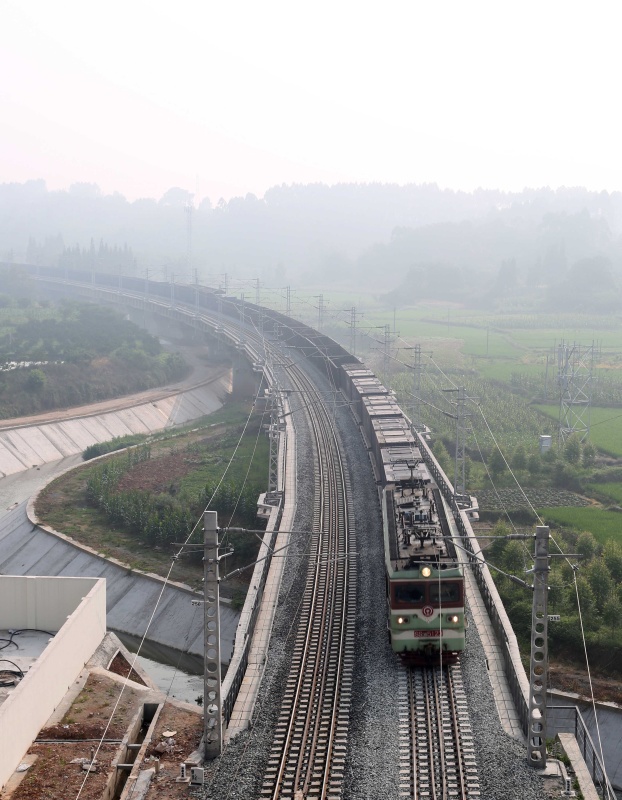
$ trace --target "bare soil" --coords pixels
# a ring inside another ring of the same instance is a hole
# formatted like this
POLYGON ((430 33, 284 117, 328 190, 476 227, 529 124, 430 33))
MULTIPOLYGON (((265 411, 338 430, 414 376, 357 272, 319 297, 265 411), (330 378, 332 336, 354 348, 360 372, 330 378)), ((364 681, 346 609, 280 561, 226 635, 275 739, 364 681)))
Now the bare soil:
MULTIPOLYGON (((11 796, 11 800, 65 800, 79 795, 82 800, 99 800, 108 781, 113 759, 118 755, 120 741, 123 737, 144 699, 144 695, 103 676, 91 674, 82 690, 61 722, 42 730, 28 754, 38 756, 19 786, 11 796), (95 757, 95 769, 87 774, 81 763, 70 763, 76 759, 90 760, 95 757)), ((155 765, 155 759, 159 758, 159 773, 153 780, 147 798, 179 798, 188 796, 188 785, 177 783, 180 763, 198 749, 203 729, 202 715, 167 703, 159 716, 151 744, 147 750, 145 768, 155 765), (164 737, 164 732, 174 732, 172 736, 164 737)))
MULTIPOLYGON (((571 664, 556 661, 552 661, 549 668, 550 688, 558 690, 577 694, 586 699, 591 699, 590 681, 586 670, 582 670, 571 664)), ((594 699, 599 702, 612 702, 622 706, 622 681, 617 680, 610 677, 602 676, 597 673, 591 675, 591 688, 593 689, 594 699)))
MULTIPOLYGON (((87 463, 51 483, 37 498, 35 510, 40 521, 99 553, 128 565, 132 568, 165 576, 169 574, 172 553, 158 548, 151 548, 127 531, 113 528, 107 518, 87 505, 85 498, 87 463)), ((216 448, 230 427, 223 423, 210 428, 184 434, 180 437, 154 442, 151 446, 151 458, 135 466, 121 478, 119 490, 140 490, 156 493, 175 492, 181 480, 202 465, 204 455, 189 450, 188 445, 202 445, 202 451, 216 448)), ((196 590, 202 587, 203 569, 201 558, 188 557, 175 561, 169 576, 171 580, 184 583, 196 590)), ((252 572, 248 571, 222 584, 221 595, 232 597, 246 592, 252 572)))
POLYGON ((106 784, 112 761, 117 753, 120 744, 106 741, 112 739, 121 740, 144 698, 140 694, 129 688, 123 688, 112 680, 98 675, 90 675, 84 687, 60 723, 42 730, 28 752, 38 757, 12 796, 12 800, 65 800, 70 797, 76 797, 84 782, 80 795, 81 800, 99 800, 106 784), (95 770, 87 774, 80 763, 70 763, 75 759, 91 759, 94 753, 96 762, 95 770), (106 740, 100 745, 102 737, 106 740))
POLYGON ((188 784, 176 782, 180 772, 180 764, 199 748, 203 727, 202 713, 195 713, 170 705, 166 705, 158 720, 151 747, 148 749, 144 768, 155 765, 155 759, 159 757, 159 771, 153 778, 145 800, 177 800, 177 798, 188 798, 189 794, 188 784), (157 745, 168 741, 163 732, 174 732, 172 739, 174 743, 169 751, 164 753, 156 753, 157 745))
POLYGON ((109 665, 108 670, 125 678, 129 677, 129 679, 136 683, 146 685, 142 678, 130 665, 121 653, 117 653, 117 654, 109 665))
MULTIPOLYGON (((142 490, 156 493, 161 492, 169 486, 173 487, 195 467, 201 463, 202 457, 194 456, 186 452, 173 452, 138 464, 122 477, 118 487, 119 491, 142 490)), ((210 441, 205 438, 204 443, 210 441)))

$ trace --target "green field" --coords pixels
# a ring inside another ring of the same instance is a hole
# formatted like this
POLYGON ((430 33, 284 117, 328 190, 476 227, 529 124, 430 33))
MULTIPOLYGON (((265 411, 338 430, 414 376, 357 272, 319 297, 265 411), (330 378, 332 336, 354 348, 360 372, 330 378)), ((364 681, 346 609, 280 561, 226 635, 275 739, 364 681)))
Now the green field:
MULTIPOLYGON (((592 407, 590 414, 590 441, 600 450, 614 456, 622 456, 622 409, 592 407)), ((535 408, 548 417, 557 420, 559 416, 559 407, 555 405, 536 405, 535 408)))
POLYGON ((622 544, 622 513, 606 510, 598 507, 590 506, 588 507, 552 507, 539 509, 539 514, 547 523, 572 528, 578 531, 590 531, 602 545, 609 539, 615 539, 622 544))
POLYGON ((525 363, 515 360, 480 360, 477 364, 478 372, 486 379, 506 382, 510 382, 513 374, 523 374, 538 377, 544 374, 545 369, 545 365, 540 363, 525 363))
POLYGON ((594 483, 588 484, 586 488, 590 491, 597 493, 597 495, 604 495, 617 503, 622 504, 622 483, 616 482, 610 482, 606 483, 594 483))

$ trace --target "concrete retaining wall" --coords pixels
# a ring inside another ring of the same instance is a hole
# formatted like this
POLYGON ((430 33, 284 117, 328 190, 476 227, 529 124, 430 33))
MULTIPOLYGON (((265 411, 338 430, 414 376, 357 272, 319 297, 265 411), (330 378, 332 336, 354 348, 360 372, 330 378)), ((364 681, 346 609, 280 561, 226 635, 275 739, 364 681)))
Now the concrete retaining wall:
POLYGON ((81 578, 59 578, 0 576, 0 609, 6 603, 1 613, 0 626, 15 628, 32 620, 39 624, 48 623, 44 629, 58 630, 36 662, 0 706, 0 787, 4 785, 15 770, 24 754, 106 634, 106 590, 104 581, 81 578))

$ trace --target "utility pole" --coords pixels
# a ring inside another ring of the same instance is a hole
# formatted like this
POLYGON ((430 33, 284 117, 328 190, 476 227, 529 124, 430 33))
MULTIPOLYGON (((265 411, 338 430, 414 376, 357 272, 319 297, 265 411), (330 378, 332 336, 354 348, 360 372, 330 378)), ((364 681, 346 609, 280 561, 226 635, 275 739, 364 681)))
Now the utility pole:
POLYGON ((384 337, 383 380, 387 389, 390 389, 390 358, 391 336, 391 329, 390 325, 384 325, 384 337))
POLYGON ((422 368, 421 359, 421 346, 417 343, 414 347, 413 372, 412 397, 412 424, 416 431, 422 430, 421 417, 421 404, 420 400, 421 394, 421 372, 422 368))
POLYGON ((192 252, 192 217, 194 210, 192 202, 188 201, 184 207, 186 213, 187 229, 186 256, 186 265, 189 274, 191 270, 192 252))
POLYGON ((241 332, 240 337, 242 345, 246 342, 245 323, 245 296, 243 292, 241 294, 240 312, 241 320, 241 332))
POLYGON ((319 300, 318 307, 318 331, 321 331, 323 322, 323 313, 324 309, 323 298, 323 294, 314 297, 319 300))
MULTIPOLYGON (((218 317, 217 334, 217 346, 219 353, 223 348, 222 318, 223 314, 223 295, 219 290, 217 297, 217 313, 218 317)), ((227 274, 224 274, 225 282, 225 289, 224 296, 226 296, 227 274)))
POLYGON ((456 388, 444 389, 445 392, 458 392, 455 403, 456 409, 456 414, 451 414, 444 412, 448 416, 454 418, 456 423, 455 465, 454 474, 454 501, 459 508, 464 503, 470 504, 470 500, 466 493, 465 476, 465 443, 466 433, 465 418, 471 415, 465 412, 466 400, 475 398, 466 398, 465 387, 458 387, 456 388))
POLYGON ((145 296, 143 300, 143 327, 147 329, 147 316, 146 318, 147 311, 147 307, 149 303, 149 268, 146 268, 145 287, 145 296))
POLYGON ((222 705, 221 682, 220 633, 219 604, 219 553, 217 511, 204 511, 204 695, 203 699, 204 719, 204 754, 206 760, 211 760, 221 755, 222 749, 222 705))
POLYGON ((255 282, 256 282, 255 289, 255 303, 256 305, 260 305, 260 279, 256 277, 255 282))
POLYGON ((548 614, 549 526, 536 526, 534 574, 531 639, 528 748, 528 763, 535 768, 544 769, 546 765, 546 713, 548 658, 548 614))
POLYGON ((466 396, 464 387, 459 387, 457 391, 456 410, 456 442, 455 459, 454 482, 454 496, 457 502, 461 496, 466 495, 465 480, 465 407, 466 396))
POLYGON ((291 287, 288 285, 286 288, 286 316, 291 317, 291 287))
POLYGON ((350 351, 353 356, 357 355, 356 354, 356 310, 355 306, 351 306, 350 323, 350 351))
POLYGON ((270 447, 269 462, 268 493, 273 493, 278 491, 278 478, 280 433, 285 424, 281 422, 281 417, 283 412, 281 392, 277 382, 270 390, 270 408, 269 441, 270 447))

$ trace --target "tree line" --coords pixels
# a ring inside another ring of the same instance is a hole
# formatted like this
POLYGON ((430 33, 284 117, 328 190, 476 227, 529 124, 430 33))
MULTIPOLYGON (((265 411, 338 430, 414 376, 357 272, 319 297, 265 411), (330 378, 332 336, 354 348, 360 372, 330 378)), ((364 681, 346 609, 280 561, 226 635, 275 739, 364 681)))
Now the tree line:
MULTIPOLYGON (((550 559, 549 588, 549 614, 560 614, 561 621, 549 624, 549 640, 552 654, 575 661, 583 654, 582 629, 585 633, 591 656, 595 655, 601 668, 619 670, 619 665, 612 664, 612 655, 622 644, 622 545, 611 539, 601 546, 591 533, 554 530, 550 553, 581 553, 581 558, 554 557, 550 559)), ((495 537, 486 551, 486 558, 490 563, 508 573, 523 578, 533 564, 533 554, 525 543, 504 538, 511 532, 506 523, 499 521, 492 532, 495 537)), ((529 645, 531 628, 531 594, 517 586, 506 577, 493 569, 492 573, 506 609, 518 638, 524 648, 529 645)))
POLYGON ((388 304, 412 302, 412 290, 416 285, 418 297, 447 298, 451 292, 485 306, 521 303, 533 310, 535 302, 551 308, 567 308, 569 303, 582 310, 600 312, 615 305, 622 268, 622 193, 590 192, 583 188, 526 190, 513 193, 490 190, 467 193, 444 190, 435 185, 356 184, 275 186, 259 198, 251 194, 214 204, 176 186, 159 199, 143 199, 130 203, 120 195, 103 196, 97 186, 78 184, 63 192, 49 192, 43 181, 0 185, 0 216, 6 221, 0 232, 0 261, 19 262, 30 256, 38 263, 57 264, 58 260, 87 267, 95 262, 112 270, 154 270, 154 264, 180 275, 188 272, 188 213, 192 219, 192 264, 203 281, 218 281, 218 273, 227 272, 281 286, 285 280, 302 284, 328 280, 378 287, 378 275, 382 275, 388 304))

